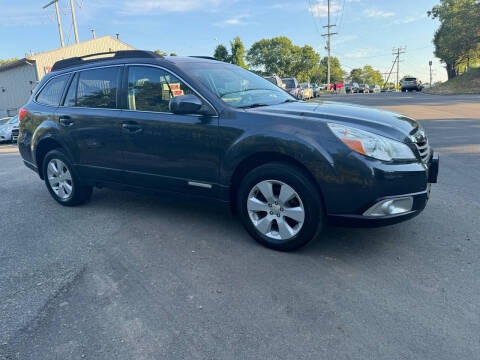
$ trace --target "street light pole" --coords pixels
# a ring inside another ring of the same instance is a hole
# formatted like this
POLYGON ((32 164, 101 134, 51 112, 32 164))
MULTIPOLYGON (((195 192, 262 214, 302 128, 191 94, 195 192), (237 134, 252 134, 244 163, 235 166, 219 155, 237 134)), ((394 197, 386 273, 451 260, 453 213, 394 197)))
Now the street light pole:
POLYGON ((432 62, 430 59, 429 63, 430 71, 430 88, 432 85, 432 62))

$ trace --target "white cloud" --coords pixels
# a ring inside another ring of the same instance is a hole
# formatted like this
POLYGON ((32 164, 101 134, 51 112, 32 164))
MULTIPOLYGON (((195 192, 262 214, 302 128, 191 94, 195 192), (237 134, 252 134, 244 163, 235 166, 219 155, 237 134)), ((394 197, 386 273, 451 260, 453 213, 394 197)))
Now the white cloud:
POLYGON ((371 56, 374 51, 375 50, 364 48, 362 49, 358 49, 350 51, 342 56, 349 59, 356 59, 365 58, 369 56, 371 56))
POLYGON ((356 35, 340 35, 336 37, 332 40, 332 41, 334 45, 337 45, 354 40, 358 38, 360 36, 356 35))
POLYGON ((416 14, 418 15, 414 15, 401 18, 394 21, 394 24, 406 24, 421 20, 428 18, 426 14, 416 14))
POLYGON ((124 1, 121 12, 128 14, 142 14, 153 13, 184 12, 196 10, 206 10, 210 11, 221 5, 225 0, 147 0, 137 0, 135 1, 124 1))
POLYGON ((239 15, 234 17, 228 18, 220 22, 214 23, 215 26, 223 27, 230 26, 242 25, 246 25, 248 23, 244 20, 249 16, 245 15, 239 15))
MULTIPOLYGON (((327 17, 328 13, 328 5, 326 0, 317 0, 316 4, 309 7, 309 12, 315 17, 327 17)), ((337 2, 336 1, 332 1, 330 5, 330 13, 333 14, 341 10, 342 6, 337 2)))
POLYGON ((386 18, 394 16, 395 14, 394 12, 390 12, 381 10, 373 9, 366 9, 365 11, 364 9, 364 14, 369 17, 382 18, 386 18))

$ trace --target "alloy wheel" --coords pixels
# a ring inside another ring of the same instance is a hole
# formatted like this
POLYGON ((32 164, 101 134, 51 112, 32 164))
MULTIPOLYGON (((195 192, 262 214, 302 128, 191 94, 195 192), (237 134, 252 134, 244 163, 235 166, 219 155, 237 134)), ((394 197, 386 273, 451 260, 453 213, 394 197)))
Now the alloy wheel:
POLYGON ((47 175, 50 186, 55 194, 62 200, 67 200, 72 196, 73 188, 73 183, 71 174, 68 168, 64 162, 58 159, 51 159, 47 166, 47 175))
POLYGON ((250 219, 255 228, 264 235, 275 240, 288 240, 298 234, 304 224, 305 218, 305 210, 301 199, 297 192, 290 186, 282 181, 274 180, 265 180, 256 184, 251 190, 247 199, 247 208, 250 219))

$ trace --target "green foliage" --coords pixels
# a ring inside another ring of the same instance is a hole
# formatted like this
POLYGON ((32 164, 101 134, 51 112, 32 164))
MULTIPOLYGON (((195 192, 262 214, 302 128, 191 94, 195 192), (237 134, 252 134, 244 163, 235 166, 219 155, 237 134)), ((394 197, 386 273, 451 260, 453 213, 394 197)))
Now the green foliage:
POLYGON ((365 65, 362 70, 363 82, 370 85, 383 85, 383 80, 382 75, 379 70, 375 70, 369 65, 365 65))
POLYGON ((215 49, 213 57, 220 61, 226 62, 230 62, 230 57, 227 49, 224 45, 220 44, 215 49))
POLYGON ((480 57, 480 2, 477 0, 440 0, 440 4, 435 6, 428 13, 429 16, 440 21, 440 26, 435 33, 433 41, 435 48, 435 54, 439 59, 446 64, 446 68, 449 79, 458 75, 459 67, 467 63, 480 57))
POLYGON ((0 59, 0 66, 5 65, 12 62, 20 60, 17 58, 9 58, 11 59, 4 60, 0 59))
POLYGON ((296 77, 298 81, 303 82, 309 81, 318 82, 322 79, 322 74, 324 71, 323 66, 320 62, 320 55, 310 46, 306 45, 302 47, 293 44, 289 38, 282 36, 269 39, 263 39, 254 43, 247 53, 247 60, 252 67, 263 69, 267 73, 272 74, 276 74, 281 77, 288 77, 292 76, 296 77))
MULTIPOLYGON (((339 81, 343 81, 346 75, 345 71, 341 69, 340 60, 336 57, 332 57, 331 55, 330 60, 330 83, 334 84, 332 83, 339 81)), ((323 83, 327 83, 328 81, 328 57, 324 57, 321 61, 321 65, 323 65, 324 69, 324 78, 322 82, 323 83)))
POLYGON ((231 63, 232 63, 239 66, 243 68, 248 68, 244 61, 245 53, 245 49, 243 44, 239 36, 236 36, 233 41, 230 42, 231 48, 231 63))
POLYGON ((173 53, 168 54, 167 52, 159 50, 159 49, 155 50, 154 51, 154 52, 160 55, 165 57, 168 56, 178 56, 177 54, 172 52, 173 53))
POLYGON ((155 52, 155 53, 160 55, 162 56, 166 56, 169 55, 165 52, 158 49, 157 49, 153 51, 155 52))
POLYGON ((360 83, 358 84, 365 83, 371 85, 378 85, 383 86, 383 81, 382 74, 378 70, 374 70, 372 66, 366 64, 362 69, 358 68, 352 69, 349 76, 349 81, 360 83))

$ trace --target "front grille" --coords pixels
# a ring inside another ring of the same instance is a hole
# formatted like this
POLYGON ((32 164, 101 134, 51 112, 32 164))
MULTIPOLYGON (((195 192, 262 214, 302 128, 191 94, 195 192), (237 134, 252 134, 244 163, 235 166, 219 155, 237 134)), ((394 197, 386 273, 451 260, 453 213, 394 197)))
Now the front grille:
POLYGON ((429 159, 430 159, 431 151, 427 136, 425 135, 424 131, 420 128, 418 128, 416 132, 412 135, 412 139, 418 151, 421 158, 424 163, 428 163, 429 159))

